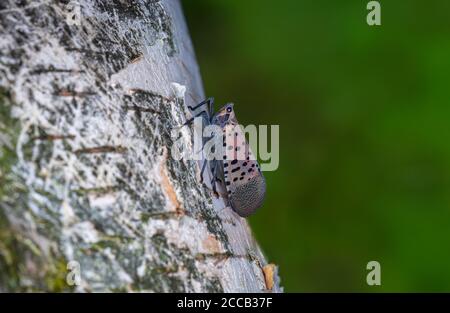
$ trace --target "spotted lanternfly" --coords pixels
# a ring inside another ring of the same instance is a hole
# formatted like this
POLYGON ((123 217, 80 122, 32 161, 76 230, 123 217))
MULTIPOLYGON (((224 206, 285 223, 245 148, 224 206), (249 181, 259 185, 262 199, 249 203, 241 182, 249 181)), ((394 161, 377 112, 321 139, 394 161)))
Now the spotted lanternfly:
POLYGON ((259 165, 250 148, 235 116, 233 108, 233 104, 228 104, 221 108, 218 112, 214 113, 213 104, 213 98, 210 98, 193 107, 187 106, 192 112, 203 106, 202 110, 186 123, 187 124, 193 121, 195 117, 203 116, 209 124, 216 125, 220 127, 222 131, 222 147, 221 151, 222 158, 205 161, 201 170, 201 178, 203 181, 203 174, 205 169, 208 164, 212 174, 212 179, 211 183, 213 191, 217 194, 217 183, 226 193, 222 195, 227 203, 236 213, 242 217, 246 217, 254 213, 262 204, 264 200, 266 189, 265 180, 259 165))

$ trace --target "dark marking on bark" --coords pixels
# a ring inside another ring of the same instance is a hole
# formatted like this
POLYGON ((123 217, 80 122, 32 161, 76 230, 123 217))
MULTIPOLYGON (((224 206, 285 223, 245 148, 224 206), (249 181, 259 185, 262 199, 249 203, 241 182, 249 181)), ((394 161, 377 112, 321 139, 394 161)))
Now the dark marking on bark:
POLYGON ((168 98, 156 93, 150 91, 139 89, 130 89, 128 90, 130 94, 130 95, 134 96, 134 98, 138 101, 153 100, 154 102, 155 98, 160 101, 170 102, 174 100, 169 98, 168 98))
POLYGON ((159 219, 164 220, 175 219, 179 220, 182 217, 186 215, 189 216, 189 213, 184 210, 180 208, 176 208, 176 210, 174 211, 169 211, 157 212, 153 211, 149 213, 144 213, 140 216, 143 220, 154 219, 159 219))
POLYGON ((72 135, 55 135, 45 134, 43 135, 32 137, 31 138, 32 141, 36 140, 49 141, 60 140, 69 139, 73 139, 76 137, 72 135))
POLYGON ((146 113, 161 114, 161 112, 157 110, 150 108, 140 107, 136 105, 132 106, 126 106, 123 108, 127 111, 136 111, 138 114, 142 112, 146 113))
POLYGON ((120 190, 120 186, 116 185, 118 186, 108 186, 100 187, 84 188, 74 189, 73 192, 81 194, 90 194, 103 195, 115 192, 116 191, 120 190))
POLYGON ((91 91, 80 91, 64 90, 60 90, 54 94, 55 96, 68 97, 79 97, 79 98, 96 95, 96 93, 91 91))
POLYGON ((84 70, 72 69, 55 68, 54 66, 47 67, 43 66, 39 67, 37 67, 30 71, 30 75, 34 75, 51 74, 65 73, 70 74, 82 74, 86 72, 84 70))
POLYGON ((74 152, 79 155, 80 154, 88 154, 107 153, 125 153, 128 149, 122 146, 99 146, 97 147, 86 148, 75 150, 74 152))

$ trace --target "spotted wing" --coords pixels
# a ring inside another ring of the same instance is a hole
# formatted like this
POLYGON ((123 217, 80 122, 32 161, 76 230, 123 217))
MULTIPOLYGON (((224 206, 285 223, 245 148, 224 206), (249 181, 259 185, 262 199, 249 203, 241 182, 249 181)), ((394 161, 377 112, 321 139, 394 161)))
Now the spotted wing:
POLYGON ((240 127, 235 127, 231 125, 227 125, 224 130, 224 137, 223 146, 224 144, 223 168, 224 180, 228 195, 228 198, 231 206, 240 216, 247 216, 252 213, 261 206, 264 198, 266 186, 265 181, 258 164, 249 146, 246 141, 245 136, 240 127))

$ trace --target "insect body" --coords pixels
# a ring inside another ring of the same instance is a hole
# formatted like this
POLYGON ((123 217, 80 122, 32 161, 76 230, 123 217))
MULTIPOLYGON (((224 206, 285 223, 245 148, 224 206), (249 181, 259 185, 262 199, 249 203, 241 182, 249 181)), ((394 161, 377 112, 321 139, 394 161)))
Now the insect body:
POLYGON ((235 116, 233 108, 233 104, 228 104, 223 107, 215 114, 213 110, 213 98, 210 98, 193 107, 189 107, 192 111, 202 106, 206 106, 206 110, 204 109, 193 118, 200 116, 205 117, 208 123, 219 126, 222 131, 222 140, 217 146, 221 147, 220 159, 216 158, 205 162, 202 167, 201 174, 202 179, 206 165, 208 164, 212 174, 211 184, 214 192, 216 192, 216 184, 219 183, 222 190, 226 190, 226 194, 222 195, 234 211, 242 217, 246 217, 254 213, 263 203, 266 190, 265 180, 258 164, 247 142, 244 134, 235 116))

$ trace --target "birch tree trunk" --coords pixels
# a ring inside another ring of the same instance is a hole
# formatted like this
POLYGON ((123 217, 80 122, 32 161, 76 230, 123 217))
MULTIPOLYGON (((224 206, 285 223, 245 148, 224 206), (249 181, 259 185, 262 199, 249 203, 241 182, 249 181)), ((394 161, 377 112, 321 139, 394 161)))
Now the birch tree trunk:
POLYGON ((204 99, 202 83, 180 5, 177 0, 87 1, 64 3, 49 0, 25 1, 6 0, 0 6, 0 291, 81 291, 238 292, 280 291, 275 265, 268 265, 252 236, 246 220, 239 217, 200 185, 198 164, 191 160, 174 160, 171 149, 176 139, 192 152, 192 130, 185 126, 181 138, 174 138, 170 133, 188 118, 186 107, 204 99))

